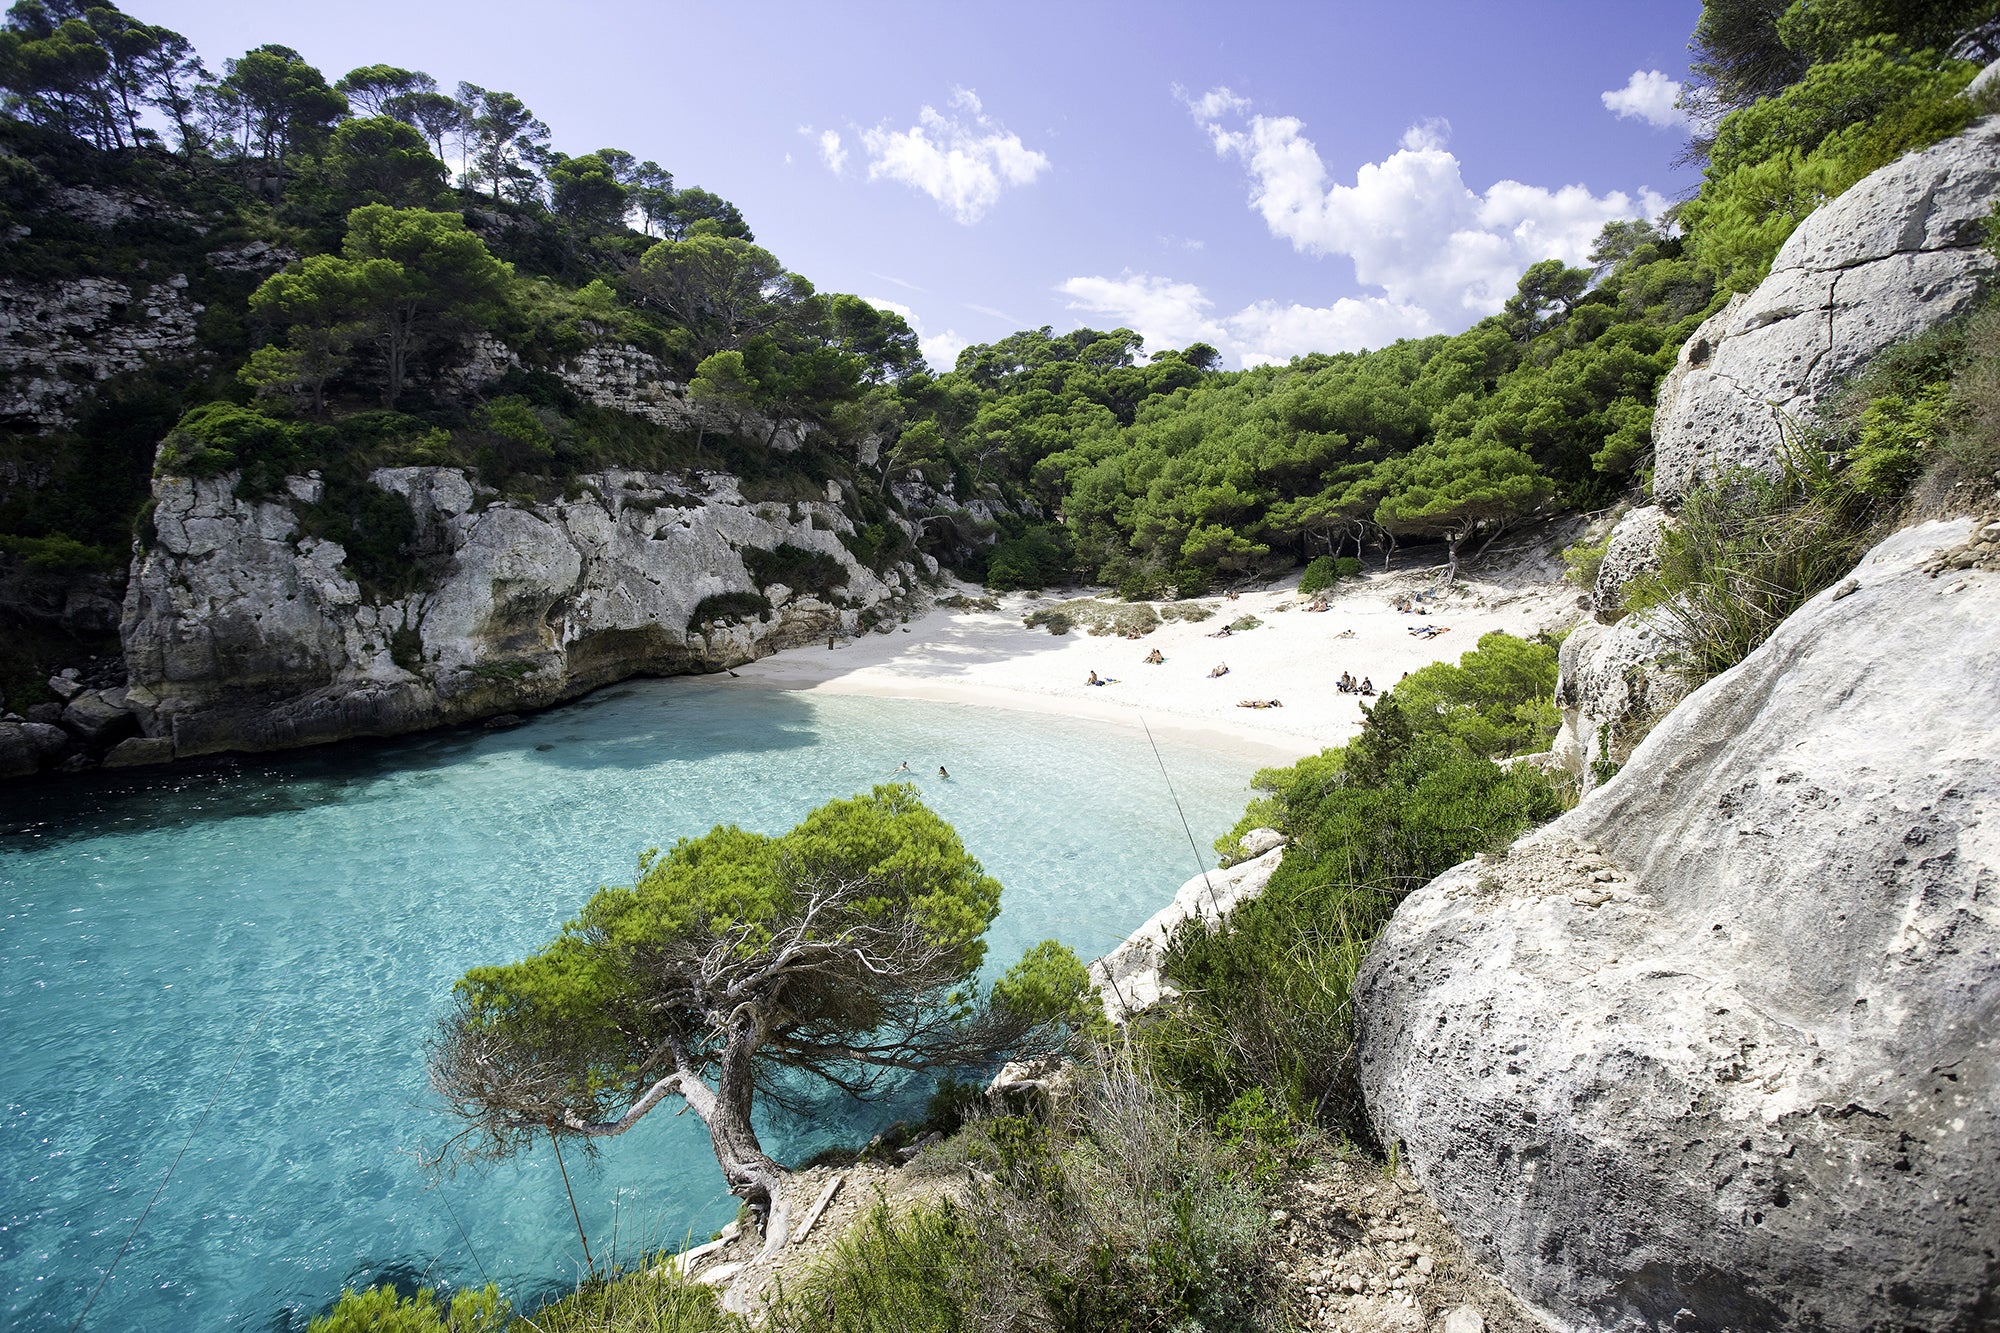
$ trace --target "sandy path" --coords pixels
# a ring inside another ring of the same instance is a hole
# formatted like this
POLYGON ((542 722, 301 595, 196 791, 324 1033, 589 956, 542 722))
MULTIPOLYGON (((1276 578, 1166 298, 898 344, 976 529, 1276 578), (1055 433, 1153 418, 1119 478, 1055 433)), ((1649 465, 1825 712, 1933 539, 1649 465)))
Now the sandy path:
POLYGON ((1100 719, 1201 735, 1220 745, 1255 751, 1283 763, 1349 739, 1361 723, 1360 699, 1334 688, 1342 670, 1369 677, 1380 691, 1409 671, 1439 660, 1454 661, 1492 629, 1526 636, 1575 619, 1575 591, 1560 584, 1516 579, 1490 583, 1464 578, 1423 617, 1394 610, 1394 598, 1433 586, 1436 569, 1413 569, 1343 584, 1325 613, 1306 612, 1296 592, 1296 577, 1231 600, 1207 599, 1217 613, 1204 623, 1167 622, 1140 640, 1086 635, 1080 628, 1062 637, 1022 626, 1025 613, 1063 599, 1006 594, 997 613, 937 608, 888 634, 868 634, 831 650, 821 647, 785 651, 738 669, 739 678, 754 685, 794 690, 945 701, 1100 719), (1244 614, 1259 617, 1263 626, 1219 639, 1208 636, 1244 614), (1248 698, 1282 700, 1282 708, 1253 711, 1236 705, 1248 698), (1451 630, 1428 640, 1408 630, 1429 623, 1451 630), (1092 688, 1085 683, 1092 670, 1114 683, 1092 688), (1142 661, 1153 647, 1161 650, 1164 665, 1142 661), (1207 673, 1224 662, 1230 671, 1218 679, 1207 673))

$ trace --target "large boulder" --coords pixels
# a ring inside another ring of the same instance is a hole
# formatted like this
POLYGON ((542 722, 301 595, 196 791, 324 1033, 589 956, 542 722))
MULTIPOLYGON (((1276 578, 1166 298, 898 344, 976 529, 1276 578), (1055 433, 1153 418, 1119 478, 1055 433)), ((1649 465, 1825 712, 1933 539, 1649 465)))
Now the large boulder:
POLYGON ((19 723, 0 720, 0 778, 31 776, 40 770, 41 762, 36 748, 19 723))
POLYGON ((1874 549, 1847 581, 1813 599, 1746 660, 1696 691, 1656 728, 1614 780, 1505 854, 1457 867, 1404 901, 1357 981, 1362 1081, 1371 1115, 1476 1252, 1562 1328, 1931 1330, 1993 1328, 2000 1312, 2000 821, 2000 557, 1982 556, 1962 521, 1905 530, 1874 549))
POLYGON ((1671 619, 1663 608, 1653 608, 1608 625, 1594 619, 1574 627, 1559 649, 1556 700, 1562 720, 1552 748, 1553 760, 1579 780, 1587 792, 1621 765, 1650 731, 1688 692, 1684 677, 1674 666, 1675 644, 1671 619))
POLYGON ((1734 299, 1690 338, 1658 394, 1653 432, 1657 462, 1653 493, 1663 503, 1676 506, 1698 481, 1739 465, 1774 472, 1783 456, 1786 433, 1812 415, 1826 393, 1854 375, 1883 349, 1911 338, 1971 306, 1992 263, 1984 243, 1983 222, 2000 192, 2000 117, 1988 117, 1947 141, 1884 166, 1808 217, 1781 248, 1770 275, 1754 292, 1734 299))
POLYGON ((101 749, 107 748, 139 730, 138 718, 125 707, 124 691, 87 691, 77 694, 62 711, 61 726, 87 745, 101 749))

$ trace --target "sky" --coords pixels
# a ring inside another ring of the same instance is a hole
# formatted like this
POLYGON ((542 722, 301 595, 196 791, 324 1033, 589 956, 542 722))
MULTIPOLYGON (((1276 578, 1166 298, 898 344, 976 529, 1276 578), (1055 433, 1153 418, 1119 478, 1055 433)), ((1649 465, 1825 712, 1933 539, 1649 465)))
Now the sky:
POLYGON ((1019 0, 1012 4, 750 3, 695 5, 625 0, 525 4, 512 0, 348 0, 338 5, 230 0, 126 0, 129 13, 185 33, 214 70, 256 44, 290 45, 333 79, 359 64, 387 63, 517 93, 550 128, 561 152, 619 147, 737 203, 762 244, 824 291, 849 291, 906 314, 941 370, 966 346, 1043 325, 1135 328, 1151 351, 1206 340, 1234 367, 1460 330, 1497 309, 1529 262, 1583 259, 1604 220, 1655 214, 1699 183, 1676 159, 1687 138, 1674 104, 1700 0, 1466 0, 1205 4, 1019 0))

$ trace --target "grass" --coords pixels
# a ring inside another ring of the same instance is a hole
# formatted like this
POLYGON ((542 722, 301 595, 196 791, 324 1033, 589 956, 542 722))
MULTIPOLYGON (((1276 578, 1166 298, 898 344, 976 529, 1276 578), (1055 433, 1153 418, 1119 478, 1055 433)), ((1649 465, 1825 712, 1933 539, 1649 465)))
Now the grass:
POLYGON ((1886 529, 1893 505, 1857 486, 1851 469, 1839 469, 1817 439, 1796 439, 1776 477, 1739 469, 1688 494, 1676 524, 1665 533, 1659 567, 1632 582, 1625 603, 1629 611, 1653 610, 1664 623, 1675 648, 1669 663, 1692 688, 1737 664, 1772 634, 1780 623, 1813 596, 1842 578, 1886 529))
POLYGON ((1119 603, 1092 597, 1066 600, 1053 606, 1040 608, 1024 617, 1024 624, 1030 628, 1048 628, 1051 634, 1062 635, 1080 627, 1089 635, 1131 637, 1151 634, 1162 622, 1162 613, 1148 603, 1119 603))
POLYGON ((970 1182, 958 1198, 896 1214, 878 1205, 778 1304, 765 1325, 778 1333, 888 1333, 892 1330, 974 1331, 1202 1329, 1243 1333, 1284 1327, 1265 1205, 1240 1150, 1218 1137, 1182 1099, 1153 1075, 1132 1047, 1097 1047, 1076 1066, 1067 1093, 1039 1117, 993 1116, 972 1122, 951 1146, 970 1182))

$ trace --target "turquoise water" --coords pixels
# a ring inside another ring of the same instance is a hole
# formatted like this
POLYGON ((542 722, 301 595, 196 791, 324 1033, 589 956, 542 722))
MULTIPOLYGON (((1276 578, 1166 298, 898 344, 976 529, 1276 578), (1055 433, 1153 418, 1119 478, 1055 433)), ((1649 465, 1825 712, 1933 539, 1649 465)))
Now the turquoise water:
MULTIPOLYGON (((477 732, 223 765, 204 772, 0 795, 0 1264, 0 1303, 8 1329, 69 1329, 163 1178, 169 1182, 87 1318, 88 1329, 295 1328, 349 1286, 385 1279, 493 1282, 521 1301, 574 1281, 584 1260, 550 1150, 433 1184, 412 1154, 450 1132, 426 1090, 422 1046, 463 969, 537 948, 600 882, 629 882, 637 851, 726 822, 778 833, 820 802, 884 781, 907 759, 925 796, 1007 888, 989 956, 1000 966, 1049 935, 1092 957, 1147 918, 1193 870, 1193 854, 1144 735, 1099 724, 943 705, 750 690, 712 679, 628 683, 501 733, 477 732)), ((698 1122, 661 1110, 591 1161, 568 1155, 582 1218, 597 1257, 704 1237, 735 1213, 698 1122)), ((1241 810, 1253 760, 1161 736, 1161 749, 1203 853, 1241 810)), ((829 1104, 821 1115, 767 1127, 780 1158, 879 1128, 885 1110, 829 1104)))

